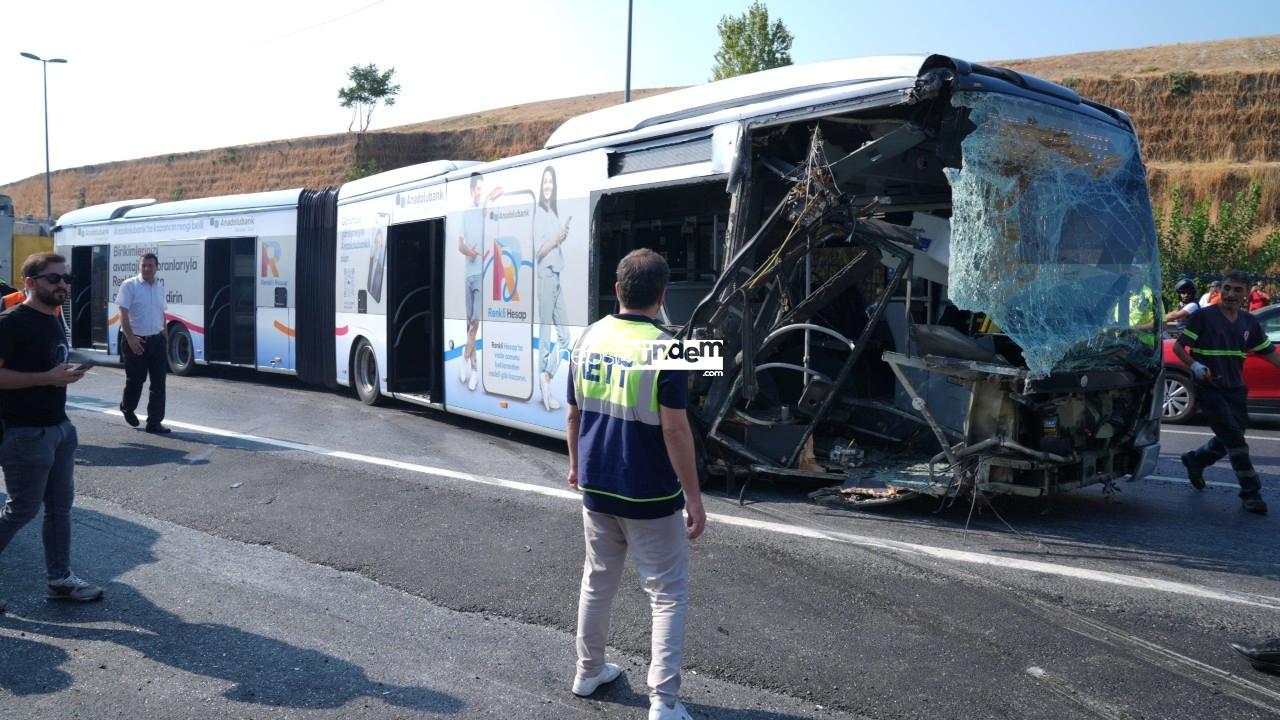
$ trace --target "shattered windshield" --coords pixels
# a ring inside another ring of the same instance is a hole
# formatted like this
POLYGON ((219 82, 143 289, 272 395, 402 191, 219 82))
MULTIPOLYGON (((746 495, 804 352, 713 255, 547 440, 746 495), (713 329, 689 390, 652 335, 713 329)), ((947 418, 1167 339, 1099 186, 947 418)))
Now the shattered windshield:
POLYGON ((1040 102, 991 93, 955 93, 952 104, 967 109, 975 128, 961 144, 963 169, 945 171, 954 193, 948 295, 959 308, 987 314, 1022 350, 1031 377, 1045 377, 1050 371, 1123 362, 1150 366, 1158 361, 1155 350, 1163 317, 1159 302, 1159 265, 1156 236, 1143 165, 1134 133, 1077 113, 1040 102))

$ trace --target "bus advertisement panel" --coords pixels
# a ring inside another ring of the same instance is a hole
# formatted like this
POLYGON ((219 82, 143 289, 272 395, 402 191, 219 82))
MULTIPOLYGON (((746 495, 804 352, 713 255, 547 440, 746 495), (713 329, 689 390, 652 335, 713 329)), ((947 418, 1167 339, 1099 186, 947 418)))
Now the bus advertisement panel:
POLYGON ((448 182, 449 212, 446 219, 444 353, 446 406, 563 431, 568 349, 588 323, 588 243, 589 189, 604 179, 605 155, 589 153, 538 165, 528 165, 448 182))
POLYGON ((481 365, 481 384, 487 392, 527 401, 533 394, 533 333, 532 320, 535 285, 533 262, 533 228, 534 194, 528 190, 505 194, 484 211, 483 235, 486 259, 481 277, 481 334, 486 346, 481 365))
MULTIPOLYGON (((116 300, 121 286, 125 280, 138 274, 140 258, 147 253, 155 253, 158 258, 157 280, 164 289, 168 316, 181 319, 189 325, 203 323, 204 255, 203 243, 198 242, 139 242, 112 244, 111 249, 108 329, 118 328, 120 315, 116 300)), ((117 332, 108 331, 108 351, 113 354, 119 352, 117 332)))

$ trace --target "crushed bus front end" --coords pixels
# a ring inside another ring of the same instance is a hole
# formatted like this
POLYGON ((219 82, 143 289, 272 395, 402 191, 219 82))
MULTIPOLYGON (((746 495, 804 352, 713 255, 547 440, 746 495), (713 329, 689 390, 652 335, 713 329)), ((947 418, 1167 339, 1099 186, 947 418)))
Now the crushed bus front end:
POLYGON ((740 476, 831 482, 820 498, 862 506, 887 503, 922 494, 940 497, 1000 495, 1042 496, 1150 473, 1158 453, 1160 405, 1160 267, 1145 174, 1134 129, 1122 113, 1081 100, 1072 91, 1015 73, 935 56, 925 63, 912 91, 821 112, 758 119, 744 125, 728 183, 732 198, 720 272, 709 294, 684 318, 671 318, 685 340, 718 339, 724 347, 725 370, 693 379, 691 415, 705 438, 704 452, 710 471, 740 476))

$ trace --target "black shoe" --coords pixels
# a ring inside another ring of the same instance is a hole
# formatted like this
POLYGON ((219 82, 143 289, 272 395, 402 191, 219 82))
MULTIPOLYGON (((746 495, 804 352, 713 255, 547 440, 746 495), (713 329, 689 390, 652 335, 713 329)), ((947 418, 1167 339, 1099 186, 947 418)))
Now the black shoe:
POLYGON ((153 434, 168 434, 172 432, 172 430, 160 424, 148 424, 145 429, 145 432, 153 434))
POLYGON ((1248 512, 1263 515, 1267 514, 1267 506, 1265 502, 1258 493, 1254 493, 1242 498, 1243 509, 1248 512))
POLYGON ((1191 453, 1186 453, 1181 456, 1181 461, 1186 469, 1189 481, 1194 488, 1198 490, 1204 490, 1206 486, 1203 473, 1203 468, 1193 464, 1190 459, 1191 453))
POLYGON ((1230 643, 1231 647, 1248 660, 1255 669, 1265 672, 1280 674, 1280 638, 1274 638, 1255 645, 1239 642, 1230 643))
POLYGON ((134 411, 124 409, 122 403, 119 407, 123 415, 126 422, 133 427, 138 427, 140 423, 138 418, 134 411))

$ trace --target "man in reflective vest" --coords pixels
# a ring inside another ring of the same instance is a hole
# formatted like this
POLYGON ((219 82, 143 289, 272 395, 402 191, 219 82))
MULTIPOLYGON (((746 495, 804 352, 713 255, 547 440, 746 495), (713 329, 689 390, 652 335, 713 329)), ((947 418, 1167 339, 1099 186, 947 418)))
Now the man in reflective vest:
POLYGON ((663 256, 644 248, 629 253, 618 265, 615 289, 621 311, 588 327, 575 346, 570 359, 567 429, 570 464, 568 483, 583 494, 586 555, 580 591, 577 637, 577 667, 572 693, 586 697, 621 674, 620 665, 604 662, 610 609, 629 551, 651 602, 652 655, 648 678, 651 720, 682 720, 690 717, 679 700, 688 592, 688 541, 701 535, 706 519, 698 483, 693 436, 686 414, 688 371, 645 368, 644 344, 672 338, 654 320, 662 306, 670 270, 663 256))
POLYGON ((1240 306, 1247 301, 1249 277, 1241 270, 1231 270, 1222 277, 1220 302, 1193 313, 1173 348, 1177 357, 1188 366, 1195 380, 1197 399, 1214 435, 1203 447, 1181 455, 1191 485, 1199 491, 1205 488, 1204 469, 1227 456, 1237 477, 1243 506, 1248 513, 1265 514, 1268 509, 1260 493, 1260 480, 1252 464, 1245 436, 1248 420, 1247 393, 1242 368, 1248 351, 1257 354, 1275 367, 1280 367, 1280 356, 1255 317, 1240 306))

